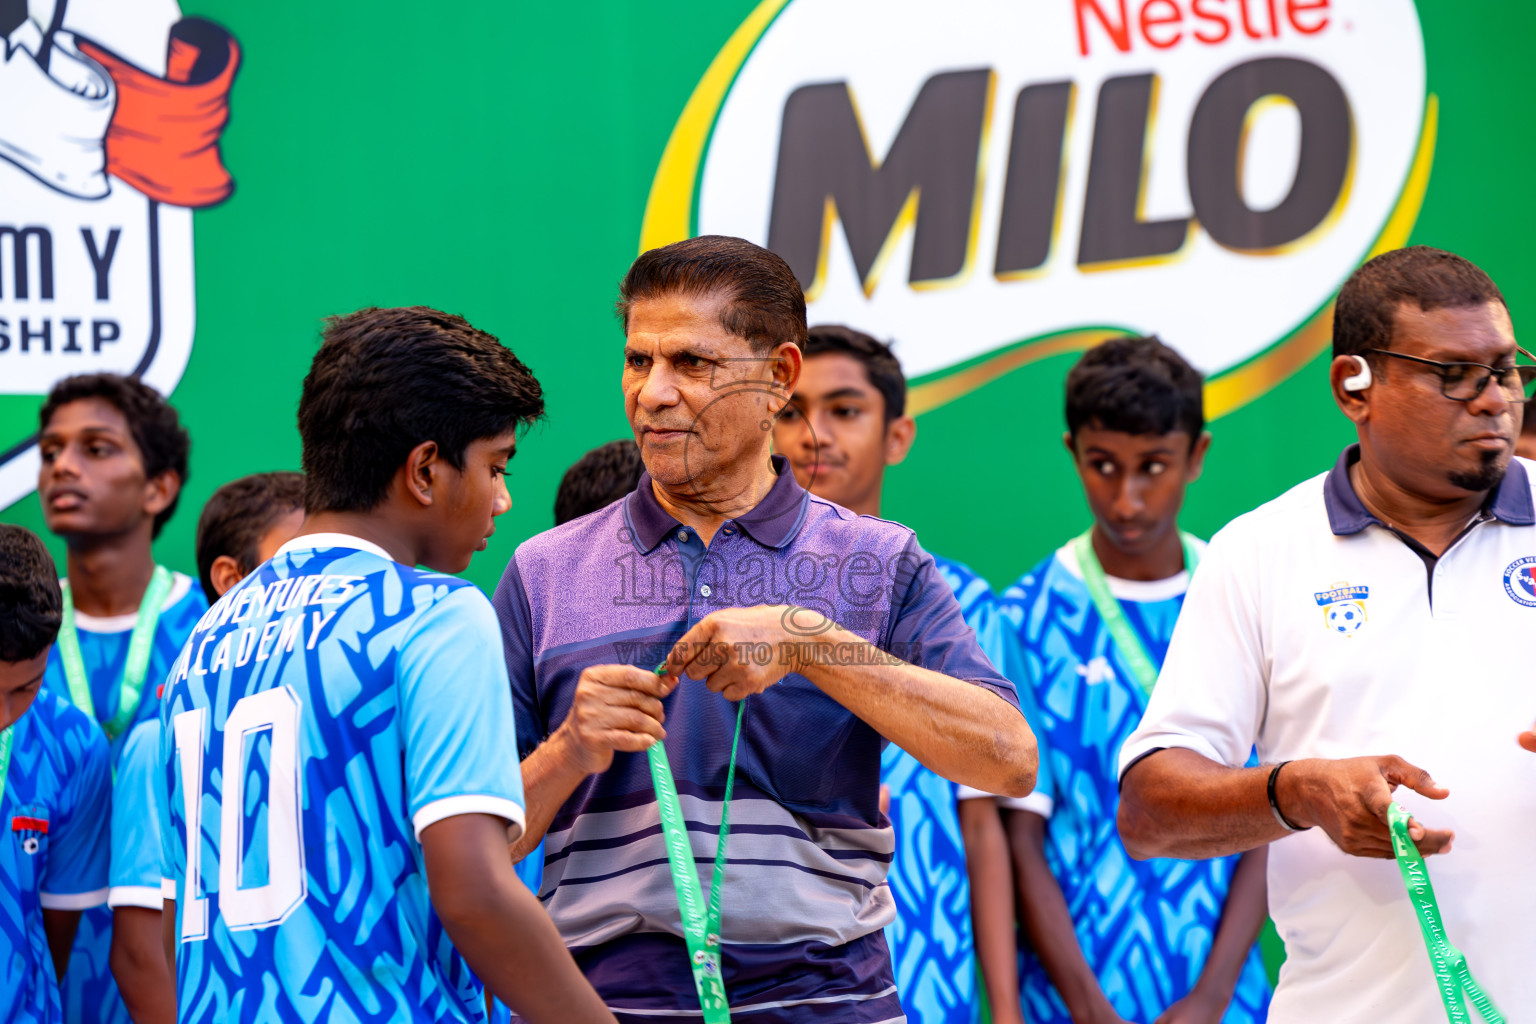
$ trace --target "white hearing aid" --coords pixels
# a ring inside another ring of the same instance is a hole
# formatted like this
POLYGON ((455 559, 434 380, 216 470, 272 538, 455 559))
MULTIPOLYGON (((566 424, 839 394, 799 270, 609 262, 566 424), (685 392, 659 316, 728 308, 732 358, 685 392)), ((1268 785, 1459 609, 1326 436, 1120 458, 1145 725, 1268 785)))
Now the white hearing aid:
POLYGON ((1342 382, 1343 389, 1348 392, 1358 392, 1370 387, 1373 379, 1371 370, 1367 361, 1361 356, 1353 357, 1360 369, 1356 374, 1346 377, 1342 382))

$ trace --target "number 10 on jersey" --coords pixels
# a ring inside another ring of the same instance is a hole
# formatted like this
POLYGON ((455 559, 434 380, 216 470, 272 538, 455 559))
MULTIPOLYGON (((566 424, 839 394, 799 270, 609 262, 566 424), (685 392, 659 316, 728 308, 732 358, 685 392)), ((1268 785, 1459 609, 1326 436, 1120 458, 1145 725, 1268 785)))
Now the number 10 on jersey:
POLYGON ((206 939, 209 927, 208 898, 202 887, 203 811, 217 800, 218 838, 211 845, 217 859, 219 915, 231 931, 259 929, 281 924, 304 900, 308 891, 302 835, 302 785, 298 767, 299 698, 288 686, 281 686, 240 699, 229 713, 222 732, 221 793, 204 794, 203 760, 208 730, 208 708, 198 708, 176 714, 173 723, 175 748, 180 769, 186 854, 180 941, 206 939), (265 883, 243 887, 246 841, 246 787, 250 774, 247 752, 254 753, 261 733, 268 732, 269 744, 265 836, 251 836, 251 840, 265 839, 268 872, 265 883))

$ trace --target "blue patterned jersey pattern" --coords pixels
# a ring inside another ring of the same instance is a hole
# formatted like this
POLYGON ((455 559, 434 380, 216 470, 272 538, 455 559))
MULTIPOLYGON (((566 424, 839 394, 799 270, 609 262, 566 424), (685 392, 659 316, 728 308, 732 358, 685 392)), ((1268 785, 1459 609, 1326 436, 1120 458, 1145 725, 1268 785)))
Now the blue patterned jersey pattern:
POLYGON ((127 906, 162 911, 162 853, 161 824, 164 819, 164 793, 165 773, 159 760, 161 728, 157 718, 137 725, 128 735, 118 758, 116 780, 113 788, 111 818, 111 857, 108 904, 111 909, 127 906))
MULTIPOLYGON (((887 880, 896 901, 896 920, 885 929, 903 1009, 913 1024, 972 1024, 979 1010, 968 874, 957 809, 955 785, 920 764, 916 758, 893 744, 886 744, 882 756, 882 781, 890 790, 890 811, 896 847, 887 880)), ((982 651, 1004 675, 1017 682, 1010 672, 1018 660, 1012 623, 998 614, 998 600, 984 580, 963 564, 934 556, 936 568, 958 599, 965 621, 975 632, 982 651)), ((1033 725, 1034 714, 1021 687, 1020 704, 1033 725)))
POLYGON ((481 986, 450 942, 429 901, 420 835, 435 822, 459 814, 484 813, 522 824, 522 790, 510 689, 494 614, 486 597, 467 581, 394 563, 382 549, 356 538, 318 534, 298 538, 224 596, 198 625, 165 689, 159 759, 167 770, 163 869, 176 899, 178 1013, 180 1022, 479 1021, 486 1017, 481 986))
MULTIPOLYGON (((1149 1023, 1191 990, 1206 962, 1237 858, 1196 861, 1165 859, 1132 862, 1120 841, 1115 822, 1118 805, 1117 763, 1120 747, 1141 720, 1147 698, 1105 628, 1069 548, 1061 548, 1003 594, 999 611, 1015 624, 1024 664, 1019 690, 1033 690, 1042 761, 1049 760, 1050 774, 1036 789, 1054 801, 1046 832, 1046 857, 1066 899, 1084 955, 1117 1013, 1128 1021, 1149 1023)), ((1162 664, 1182 603, 1187 576, 1147 583, 1108 581, 1154 664, 1162 664)), ((1222 1020, 1227 1024, 1256 1024, 1266 1018, 1270 989, 1256 945, 1246 960, 1232 1001, 1222 1020)), ((1070 1024, 1070 1016, 1037 958, 1025 954, 1021 985, 1026 1014, 1032 1024, 1070 1024)))
MULTIPOLYGON (((111 910, 104 904, 82 914, 63 984, 65 1019, 71 1024, 130 1024, 128 1014, 110 970, 111 910)), ((158 717, 158 690, 207 604, 201 588, 185 574, 174 573, 171 590, 161 608, 139 704, 129 726, 110 744, 114 768, 135 725, 158 717)), ((97 720, 103 724, 116 715, 135 614, 107 618, 76 614, 77 630, 83 662, 97 720)), ((49 654, 44 684, 68 700, 69 690, 57 643, 49 654)), ((148 851, 152 857, 158 853, 157 844, 148 851)))
POLYGON ((27 712, 13 726, 12 754, 0 808, 0 962, 5 972, 0 984, 0 1019, 10 1024, 53 1024, 65 1018, 43 923, 43 909, 82 910, 106 903, 109 856, 107 824, 112 783, 107 740, 98 726, 62 698, 43 687, 27 712))

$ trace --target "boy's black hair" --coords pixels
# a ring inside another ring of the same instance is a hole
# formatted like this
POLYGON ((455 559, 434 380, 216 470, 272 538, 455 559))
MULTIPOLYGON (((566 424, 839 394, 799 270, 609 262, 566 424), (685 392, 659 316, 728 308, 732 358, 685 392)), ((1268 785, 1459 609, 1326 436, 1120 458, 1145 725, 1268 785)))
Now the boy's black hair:
POLYGON ((1496 302, 1508 308, 1500 289, 1482 269, 1459 255, 1422 244, 1385 252, 1359 267, 1343 285, 1335 304, 1333 324, 1333 356, 1365 353, 1370 348, 1390 349, 1398 306, 1409 302, 1425 313, 1442 308, 1469 308, 1496 302))
POLYGON ((1066 421, 1072 438, 1085 426, 1138 435, 1160 435, 1184 430, 1189 436, 1192 447, 1204 430, 1203 376, 1175 351, 1154 336, 1114 338, 1089 349, 1068 373, 1066 388, 1066 421))
POLYGON ((803 355, 807 358, 817 355, 834 353, 848 355, 861 363, 871 384, 884 398, 884 420, 887 425, 904 414, 907 389, 906 380, 899 361, 888 344, 881 342, 869 335, 842 325, 820 325, 810 328, 803 355))
POLYGON ((216 490, 202 509, 196 530, 195 555, 201 584, 210 604, 219 598, 211 578, 212 565, 217 558, 226 554, 236 559, 245 574, 257 567, 257 556, 261 538, 282 516, 304 507, 305 480, 303 474, 291 470, 253 474, 222 485, 216 490))
POLYGON ((567 469, 558 488, 554 508, 555 526, 603 508, 633 491, 638 483, 644 468, 638 446, 631 438, 609 442, 589 451, 567 469))
POLYGON ((62 620, 62 595, 57 568, 40 538, 24 527, 0 523, 0 662, 25 662, 38 656, 56 639, 62 620))
POLYGON ((397 308, 369 308, 327 320, 321 346, 304 381, 298 419, 306 481, 305 511, 369 511, 384 501, 390 482, 414 446, 435 440, 445 461, 461 470, 467 446, 477 440, 498 436, 539 419, 544 411, 541 387, 527 367, 493 336, 470 325, 463 317, 420 306, 397 308))
MULTIPOLYGON (((111 373, 89 373, 63 378, 54 385, 39 412, 39 430, 46 430, 54 414, 65 404, 88 399, 100 399, 110 404, 122 414, 142 457, 146 479, 151 479, 169 470, 175 472, 183 489, 189 478, 190 436, 180 423, 177 412, 158 391, 137 378, 111 373)), ((157 537, 178 506, 180 493, 154 519, 152 536, 157 537)))

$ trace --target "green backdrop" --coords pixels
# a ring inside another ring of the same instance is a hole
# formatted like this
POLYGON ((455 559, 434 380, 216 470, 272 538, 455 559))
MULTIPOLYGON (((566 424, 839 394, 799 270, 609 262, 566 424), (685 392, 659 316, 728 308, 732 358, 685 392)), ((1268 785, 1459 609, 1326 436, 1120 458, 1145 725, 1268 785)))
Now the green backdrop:
MULTIPOLYGON (((607 0, 570 4, 240 3, 223 0, 183 6, 229 28, 244 49, 222 148, 238 186, 231 200, 195 214, 196 346, 174 399, 194 437, 191 475, 179 512, 157 544, 163 562, 190 573, 196 512, 215 486, 247 472, 299 466, 295 413, 301 379, 316 346, 321 317, 367 305, 423 303, 463 314, 513 347, 546 386, 549 418, 525 438, 510 478, 514 506, 467 575, 489 589, 519 541, 551 525, 553 493, 564 468, 588 448, 627 433, 618 388, 621 338, 611 314, 616 282, 636 254, 642 213, 662 149, 685 101, 719 48, 754 5, 750 0, 685 0, 653 5, 607 0)), ((915 527, 926 546, 969 564, 1003 586, 1083 524, 1086 511, 1059 438, 1061 383, 1070 355, 1027 365, 923 416, 913 456, 890 474, 886 514, 915 527)), ((1524 197, 1534 145, 1523 103, 1536 89, 1536 65, 1524 50, 1536 13, 1518 3, 1421 0, 1429 89, 1440 97, 1439 137, 1430 186, 1411 240, 1455 249, 1483 265, 1503 287, 1518 320, 1533 279, 1527 232, 1535 213, 1524 197)), ((1351 433, 1331 402, 1320 357, 1264 397, 1217 421, 1206 477, 1191 491, 1185 526, 1203 535, 1329 464, 1351 433)), ((34 494, 0 513, 41 532, 41 514, 34 494)))

